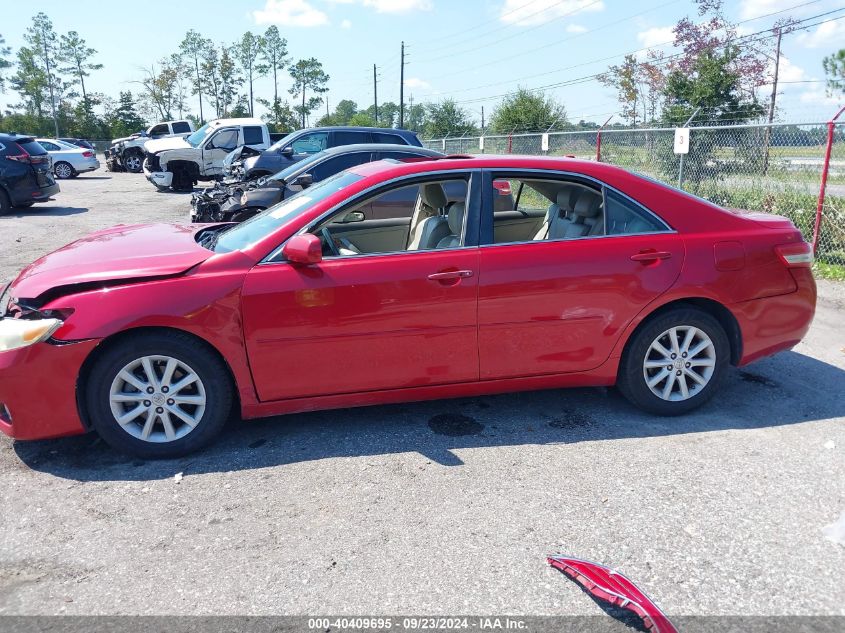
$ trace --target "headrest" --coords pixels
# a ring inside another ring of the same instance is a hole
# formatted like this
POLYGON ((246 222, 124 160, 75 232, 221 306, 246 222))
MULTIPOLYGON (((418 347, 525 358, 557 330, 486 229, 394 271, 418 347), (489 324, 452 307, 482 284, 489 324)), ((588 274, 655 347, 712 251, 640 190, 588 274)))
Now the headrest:
POLYGON ((446 194, 442 186, 437 183, 430 183, 422 186, 421 191, 421 197, 423 202, 430 207, 437 209, 445 207, 448 201, 446 194))
POLYGON ((592 218, 598 216, 600 212, 602 203, 602 198, 599 194, 585 191, 579 198, 574 209, 575 214, 585 218, 592 218))
POLYGON ((566 211, 573 210, 578 197, 581 191, 580 187, 570 186, 564 186, 558 191, 556 199, 557 206, 566 211))
POLYGON ((453 235, 458 236, 462 235, 465 211, 465 204, 462 202, 456 202, 451 205, 448 214, 448 225, 450 230, 453 235))

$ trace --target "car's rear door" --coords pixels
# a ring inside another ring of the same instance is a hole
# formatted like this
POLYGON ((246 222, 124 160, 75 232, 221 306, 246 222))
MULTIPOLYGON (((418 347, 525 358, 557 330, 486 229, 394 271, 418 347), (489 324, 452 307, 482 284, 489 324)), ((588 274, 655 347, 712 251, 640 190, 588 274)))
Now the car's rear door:
MULTIPOLYGON (((412 213, 402 211, 396 222, 404 226, 404 237, 395 251, 383 252, 391 246, 369 247, 390 219, 360 221, 346 225, 343 218, 375 199, 408 185, 404 180, 338 209, 336 219, 311 227, 312 233, 323 236, 328 249, 327 233, 344 248, 344 254, 325 250, 326 258, 316 266, 299 266, 272 259, 248 272, 242 291, 242 309, 249 362, 261 401, 472 382, 478 380, 477 332, 478 252, 477 244, 480 186, 470 186, 460 247, 405 250, 412 213), (353 226, 361 237, 354 236, 353 226)), ((464 191, 469 184, 470 172, 449 172, 454 178, 464 178, 464 191)))
MULTIPOLYGON (((493 201, 497 193, 492 181, 502 179, 527 182, 542 181, 537 187, 552 196, 546 200, 536 194, 539 209, 548 204, 561 222, 583 223, 586 217, 574 215, 570 221, 551 204, 556 189, 572 182, 585 183, 556 172, 485 172, 479 295, 479 342, 480 376, 483 380, 584 371, 596 368, 608 358, 626 324, 648 304, 670 288, 679 275, 684 257, 684 246, 679 236, 658 218, 632 200, 593 181, 583 187, 585 194, 600 196, 603 228, 599 231, 573 225, 570 237, 550 239, 548 235, 526 235, 519 241, 496 241, 493 201), (594 233, 577 237, 580 229, 594 233)), ((593 227, 597 218, 588 218, 593 227)))

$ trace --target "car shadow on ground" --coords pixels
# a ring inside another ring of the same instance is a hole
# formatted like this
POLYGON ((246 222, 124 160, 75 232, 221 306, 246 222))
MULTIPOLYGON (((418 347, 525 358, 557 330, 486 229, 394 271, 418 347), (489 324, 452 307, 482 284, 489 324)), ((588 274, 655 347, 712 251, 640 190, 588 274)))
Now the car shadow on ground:
POLYGON ((540 391, 298 414, 247 422, 233 419, 215 445, 199 453, 174 460, 146 461, 116 453, 93 434, 55 440, 14 443, 14 450, 25 465, 35 470, 77 481, 130 481, 164 479, 182 471, 185 475, 255 469, 332 458, 417 452, 442 465, 459 468, 464 463, 454 450, 508 446, 569 444, 592 441, 650 437, 784 426, 845 416, 845 370, 795 352, 786 352, 745 369, 730 369, 717 396, 698 411, 676 418, 655 417, 634 408, 613 389, 575 389, 540 391))
POLYGON ((73 215, 89 212, 88 207, 58 207, 33 205, 32 207, 26 208, 15 208, 1 217, 11 218, 23 218, 35 216, 51 216, 55 217, 73 215))

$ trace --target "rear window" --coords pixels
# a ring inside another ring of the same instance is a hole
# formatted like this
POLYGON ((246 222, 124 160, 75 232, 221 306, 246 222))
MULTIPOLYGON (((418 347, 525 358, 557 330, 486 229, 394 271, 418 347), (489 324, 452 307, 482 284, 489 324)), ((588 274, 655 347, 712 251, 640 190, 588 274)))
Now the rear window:
POLYGON ((257 126, 246 126, 243 128, 244 138, 244 145, 252 145, 261 144, 263 141, 263 131, 261 127, 257 126))
POLYGON ((405 145, 408 144, 405 139, 401 136, 396 134, 386 133, 373 133, 374 142, 382 144, 401 144, 405 145))
POLYGON ((29 154, 32 155, 43 155, 48 153, 41 144, 33 140, 30 140, 25 142, 18 142, 17 144, 29 154))
POLYGON ((186 122, 183 121, 179 121, 172 124, 172 128, 174 133, 190 133, 191 131, 190 125, 186 122))

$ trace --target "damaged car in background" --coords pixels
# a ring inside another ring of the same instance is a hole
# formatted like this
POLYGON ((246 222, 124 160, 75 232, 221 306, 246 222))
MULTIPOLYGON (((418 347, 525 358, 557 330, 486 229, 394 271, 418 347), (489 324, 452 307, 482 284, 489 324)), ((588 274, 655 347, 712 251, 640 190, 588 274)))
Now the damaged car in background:
POLYGON ((118 172, 127 171, 133 173, 142 173, 144 154, 144 145, 148 140, 172 137, 187 137, 194 131, 193 124, 188 120, 177 120, 156 123, 146 130, 122 138, 114 139, 109 147, 105 152, 107 170, 111 172, 118 172))
MULTIPOLYGON (((200 223, 211 222, 241 222, 307 188, 312 185, 349 168, 366 163, 385 159, 402 160, 443 157, 443 153, 424 148, 406 145, 363 144, 341 146, 325 150, 296 163, 273 175, 245 182, 221 183, 192 195, 191 221, 200 223)), ((239 154, 238 149, 231 156, 239 154)))

